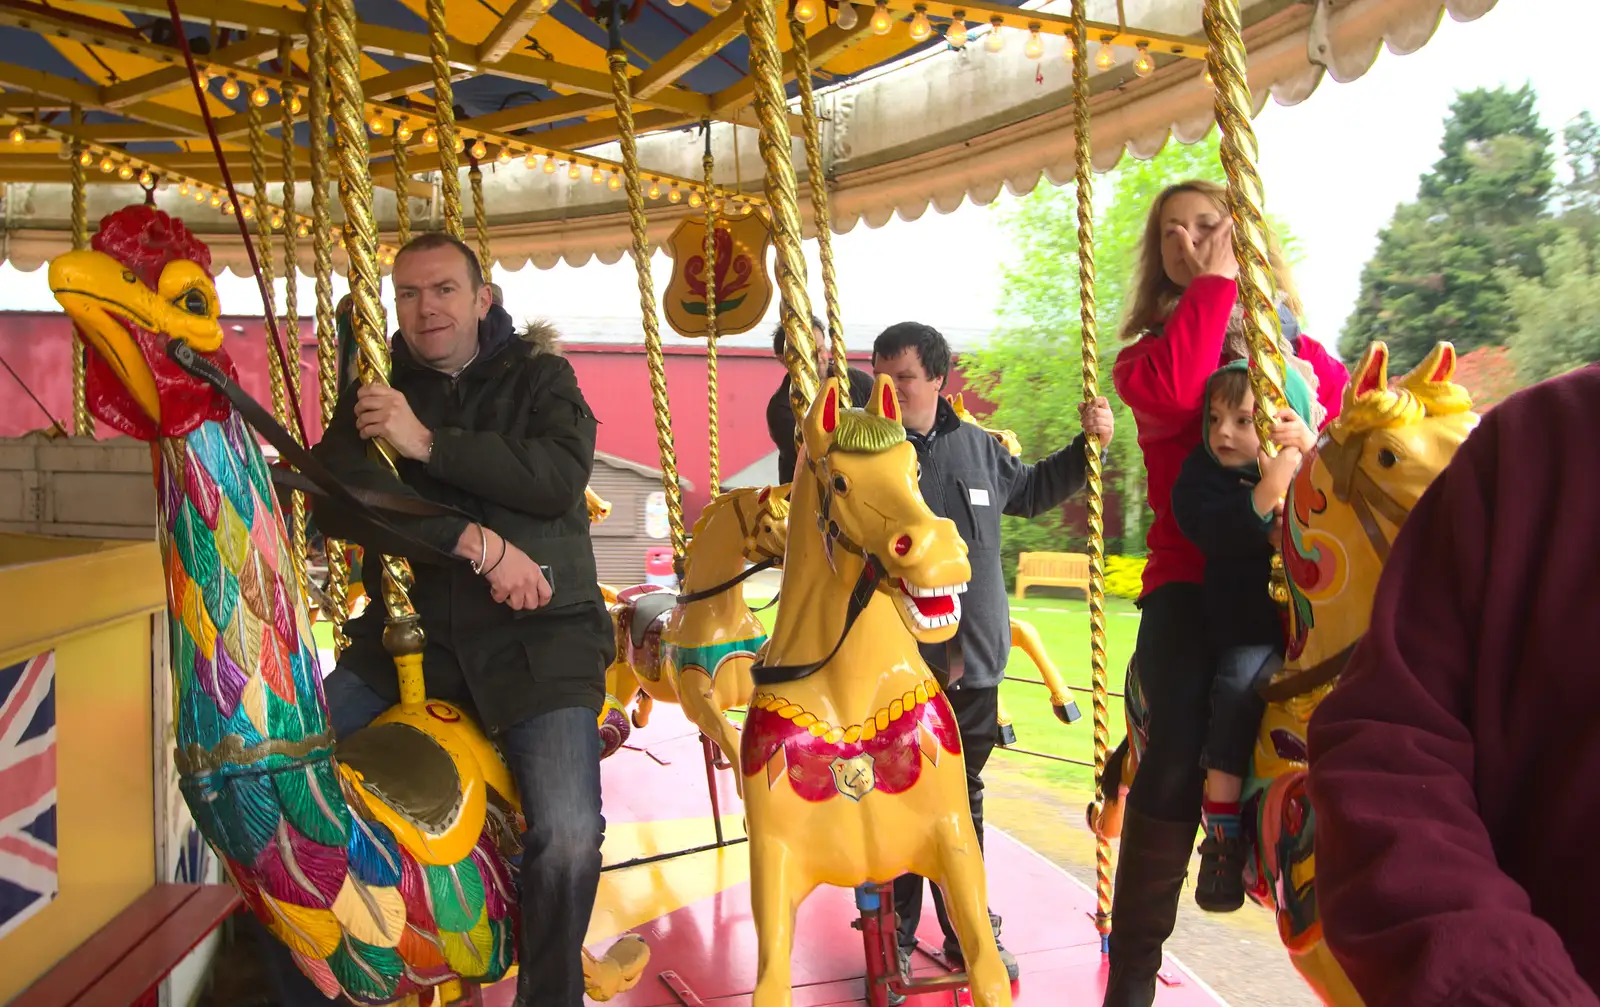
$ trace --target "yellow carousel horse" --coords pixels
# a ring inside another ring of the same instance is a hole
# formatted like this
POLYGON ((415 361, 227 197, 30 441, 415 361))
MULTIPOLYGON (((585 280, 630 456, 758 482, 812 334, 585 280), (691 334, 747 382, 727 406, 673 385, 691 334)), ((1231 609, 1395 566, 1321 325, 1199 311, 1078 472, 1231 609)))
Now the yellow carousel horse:
MULTIPOLYGON (((1336 686, 1337 677, 1369 625, 1374 591, 1391 546, 1406 516, 1478 422, 1466 390, 1452 381, 1457 360, 1452 345, 1442 342, 1413 370, 1393 383, 1387 376, 1388 351, 1384 343, 1369 345, 1353 374, 1340 415, 1302 465, 1286 498, 1283 555, 1289 582, 1290 637, 1287 664, 1258 690, 1267 702, 1244 792, 1244 816, 1251 853, 1246 862, 1246 889, 1255 901, 1275 911, 1279 932, 1296 968, 1325 1003, 1354 1007, 1362 1002, 1323 941, 1314 888, 1314 813, 1306 789, 1306 725, 1321 700, 1336 686)), ((1128 689, 1128 752, 1121 770, 1123 789, 1131 783, 1147 727, 1134 664, 1130 663, 1128 689)), ((1112 794, 1097 826, 1108 837, 1120 832, 1121 800, 1112 794)))
POLYGON ((793 486, 790 504, 794 520, 785 555, 784 599, 763 662, 752 670, 757 684, 742 737, 741 763, 750 846, 752 907, 758 934, 758 973, 752 1007, 789 1007, 792 1001, 790 960, 797 907, 819 885, 884 884, 909 871, 933 879, 945 893, 968 969, 974 1001, 980 1007, 1010 1007, 1010 987, 988 919, 985 876, 968 805, 962 750, 952 708, 918 651, 918 642, 946 642, 958 628, 960 596, 971 576, 965 546, 951 521, 934 517, 917 488, 915 451, 906 439, 892 383, 880 376, 866 410, 852 410, 838 381, 826 382, 803 423, 805 467, 793 486))
POLYGON ((611 608, 616 634, 616 659, 607 672, 608 693, 625 703, 637 695, 633 725, 645 727, 655 700, 680 704, 691 721, 733 762, 739 751, 738 732, 723 712, 747 704, 751 693, 750 667, 767 638, 765 628, 745 601, 743 582, 752 572, 778 565, 782 558, 787 529, 789 486, 735 489, 712 499, 693 528, 684 563, 682 593, 646 584, 619 591, 611 608))

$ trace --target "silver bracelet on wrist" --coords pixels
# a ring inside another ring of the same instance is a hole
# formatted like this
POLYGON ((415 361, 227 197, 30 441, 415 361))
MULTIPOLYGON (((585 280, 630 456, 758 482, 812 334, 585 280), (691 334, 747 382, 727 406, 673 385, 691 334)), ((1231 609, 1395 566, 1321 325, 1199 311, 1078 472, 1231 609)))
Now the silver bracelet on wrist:
POLYGON ((469 561, 472 569, 475 574, 481 574, 487 558, 487 540, 485 526, 480 523, 478 525, 480 533, 480 555, 478 559, 474 561, 469 561))

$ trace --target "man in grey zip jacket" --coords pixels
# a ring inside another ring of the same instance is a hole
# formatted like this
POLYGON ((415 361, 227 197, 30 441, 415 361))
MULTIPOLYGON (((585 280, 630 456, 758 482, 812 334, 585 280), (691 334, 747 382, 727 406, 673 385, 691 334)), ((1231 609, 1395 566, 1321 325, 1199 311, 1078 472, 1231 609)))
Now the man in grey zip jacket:
MULTIPOLYGON (((1031 465, 1011 456, 997 441, 974 424, 962 422, 941 395, 952 363, 948 345, 937 329, 909 321, 887 328, 873 344, 874 372, 894 380, 908 436, 918 454, 920 489, 933 513, 953 520, 968 546, 972 577, 962 599, 958 634, 946 644, 922 646, 922 655, 937 674, 948 676, 947 694, 957 717, 966 766, 972 818, 982 847, 982 770, 998 739, 997 696, 1010 650, 1009 606, 1000 560, 1001 514, 1032 518, 1048 512, 1086 487, 1086 440, 1082 433, 1067 446, 1031 465)), ((894 883, 901 958, 908 959, 920 917, 924 879, 908 874, 894 883)), ((1099 436, 1102 449, 1110 442, 1114 426, 1109 402, 1101 397, 1081 408, 1083 430, 1099 436)), ((933 901, 945 936, 944 953, 959 964, 960 949, 937 887, 933 901)), ((1015 958, 1001 946, 1001 954, 1013 981, 1020 975, 1015 958)), ((998 942, 1000 917, 990 914, 998 942)))

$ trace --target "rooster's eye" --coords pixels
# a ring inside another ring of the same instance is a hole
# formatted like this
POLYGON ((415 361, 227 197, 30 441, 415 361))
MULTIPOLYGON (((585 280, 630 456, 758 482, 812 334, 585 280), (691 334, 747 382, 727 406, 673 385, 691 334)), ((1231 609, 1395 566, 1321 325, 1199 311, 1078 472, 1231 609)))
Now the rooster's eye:
POLYGON ((200 316, 208 315, 209 306, 208 301, 204 293, 198 289, 190 289, 177 302, 179 306, 189 313, 200 316))

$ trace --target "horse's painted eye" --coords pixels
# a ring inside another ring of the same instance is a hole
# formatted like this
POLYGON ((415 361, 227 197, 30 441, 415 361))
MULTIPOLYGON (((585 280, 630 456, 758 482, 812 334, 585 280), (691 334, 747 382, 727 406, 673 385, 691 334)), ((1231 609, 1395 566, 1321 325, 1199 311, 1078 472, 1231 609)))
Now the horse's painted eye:
POLYGON ((177 302, 182 309, 192 314, 203 316, 207 315, 209 310, 209 303, 203 291, 197 288, 190 288, 177 302))
POLYGON ((1398 456, 1391 450, 1386 448, 1379 450, 1377 458, 1379 465, 1384 468, 1393 468, 1398 462, 1398 456))
POLYGON ((832 484, 834 491, 840 494, 844 494, 848 492, 848 483, 842 475, 835 475, 832 480, 832 484))

